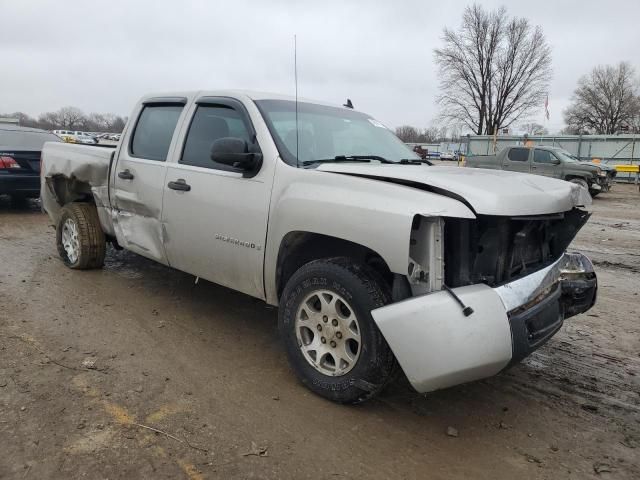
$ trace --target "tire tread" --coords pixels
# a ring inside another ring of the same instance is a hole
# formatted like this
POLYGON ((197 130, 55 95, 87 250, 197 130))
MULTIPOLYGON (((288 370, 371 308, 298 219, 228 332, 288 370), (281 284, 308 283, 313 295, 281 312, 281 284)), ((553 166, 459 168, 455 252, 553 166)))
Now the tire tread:
POLYGON ((80 250, 78 262, 74 265, 70 265, 66 259, 66 253, 60 242, 60 233, 57 234, 58 240, 58 250, 60 255, 68 266, 75 269, 94 269, 103 267, 106 250, 106 242, 95 205, 88 203, 74 202, 64 206, 61 212, 58 230, 61 229, 64 221, 67 217, 71 217, 76 223, 78 227, 80 250))
MULTIPOLYGON (((351 277, 351 281, 361 285, 371 300, 374 308, 382 307, 390 302, 391 298, 390 290, 380 275, 372 268, 355 262, 351 259, 346 257, 334 257, 311 261, 304 265, 291 277, 283 293, 282 300, 286 301, 299 281, 310 273, 322 268, 334 273, 338 276, 346 276, 351 277)), ((378 343, 376 347, 378 354, 373 367, 377 372, 377 381, 373 382, 369 379, 356 379, 353 386, 355 387, 350 395, 334 395, 330 397, 324 392, 319 392, 312 388, 317 393, 340 403, 353 404, 360 404, 377 395, 393 380, 399 370, 396 359, 379 330, 376 337, 378 343)), ((309 383, 303 379, 303 383, 310 387, 309 383)), ((281 333, 284 339, 286 332, 281 333)), ((283 323, 281 318, 281 328, 283 323)))

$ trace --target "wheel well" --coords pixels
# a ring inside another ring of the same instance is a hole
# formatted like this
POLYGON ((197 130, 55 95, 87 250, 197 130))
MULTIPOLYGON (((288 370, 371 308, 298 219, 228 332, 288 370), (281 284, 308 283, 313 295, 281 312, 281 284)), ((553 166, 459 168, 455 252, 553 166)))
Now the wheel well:
POLYGON ((74 177, 70 178, 62 175, 56 175, 47 179, 47 184, 54 194, 57 202, 61 207, 72 202, 83 202, 94 203, 94 198, 89 184, 78 180, 74 177))
POLYGON ((585 181, 589 181, 585 177, 578 175, 567 175, 565 178, 566 181, 569 181, 573 179, 580 179, 585 181))
POLYGON ((339 257, 349 257, 360 263, 368 265, 378 272, 391 287, 393 280, 393 275, 384 259, 376 252, 359 244, 346 240, 322 234, 307 232, 294 231, 287 234, 282 241, 279 248, 276 272, 276 281, 277 293, 279 298, 289 278, 302 266, 311 261, 324 258, 339 257))

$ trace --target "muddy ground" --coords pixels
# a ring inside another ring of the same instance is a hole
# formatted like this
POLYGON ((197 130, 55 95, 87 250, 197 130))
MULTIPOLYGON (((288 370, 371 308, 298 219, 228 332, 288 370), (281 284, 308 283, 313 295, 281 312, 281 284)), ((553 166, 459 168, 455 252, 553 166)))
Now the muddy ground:
POLYGON ((276 333, 276 310, 259 301, 183 274, 129 253, 109 250, 105 268, 97 271, 70 271, 56 256, 53 231, 36 204, 16 209, 0 198, 0 479, 78 478, 277 478, 314 479, 357 478, 618 479, 640 479, 640 194, 630 185, 616 185, 614 191, 596 198, 593 217, 573 245, 593 257, 600 279, 599 302, 590 312, 567 321, 561 332, 529 359, 498 377, 425 396, 418 395, 400 378, 377 399, 359 407, 337 406, 315 396, 299 385, 289 369, 276 333), (458 437, 447 435, 448 426, 457 429, 458 437))

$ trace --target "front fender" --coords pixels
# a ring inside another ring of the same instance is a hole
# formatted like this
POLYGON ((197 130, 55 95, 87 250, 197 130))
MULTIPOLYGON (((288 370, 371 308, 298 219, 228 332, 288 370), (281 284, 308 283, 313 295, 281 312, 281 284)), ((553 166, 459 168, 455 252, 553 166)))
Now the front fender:
POLYGON ((279 248, 284 237, 290 232, 297 231, 323 234, 346 240, 366 247, 377 253, 386 263, 392 272, 406 275, 409 261, 409 237, 412 223, 415 215, 446 217, 475 218, 473 212, 461 202, 451 198, 405 186, 387 183, 382 181, 329 172, 291 167, 279 161, 274 182, 265 255, 265 291, 268 304, 277 304, 276 271, 279 248))

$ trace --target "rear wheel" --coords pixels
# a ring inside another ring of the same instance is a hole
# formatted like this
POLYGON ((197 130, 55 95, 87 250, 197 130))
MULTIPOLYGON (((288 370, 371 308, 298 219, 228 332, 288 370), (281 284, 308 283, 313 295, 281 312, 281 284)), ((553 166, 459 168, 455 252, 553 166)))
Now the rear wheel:
POLYGON ((373 270, 345 258, 335 258, 310 262, 299 269, 288 282, 282 296, 279 317, 279 327, 291 366, 302 383, 315 393, 336 402, 354 404, 363 402, 380 392, 393 376, 396 369, 396 362, 393 354, 371 316, 371 310, 384 306, 390 299, 388 288, 373 270))
POLYGON ((96 207, 92 204, 86 203, 71 203, 62 208, 56 231, 56 241, 59 254, 65 264, 69 267, 75 269, 89 269, 103 267, 106 248, 105 236, 100 224, 96 207))

